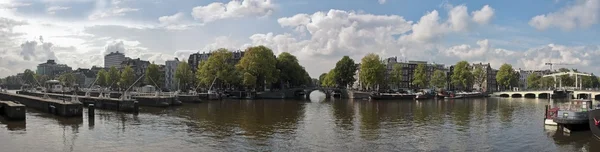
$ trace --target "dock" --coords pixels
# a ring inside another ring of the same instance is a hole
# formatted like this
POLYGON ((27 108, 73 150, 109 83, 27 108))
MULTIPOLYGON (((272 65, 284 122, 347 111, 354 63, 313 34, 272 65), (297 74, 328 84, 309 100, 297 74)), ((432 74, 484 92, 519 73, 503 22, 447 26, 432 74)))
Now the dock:
POLYGON ((9 93, 5 92, 0 92, 0 100, 12 101, 16 101, 30 108, 49 113, 54 114, 65 117, 82 117, 83 106, 81 103, 77 102, 65 101, 48 98, 44 98, 25 95, 9 93))
POLYGON ((135 112, 139 111, 139 107, 140 106, 136 105, 136 100, 132 99, 125 100, 113 98, 103 97, 85 96, 71 95, 65 94, 45 93, 36 92, 24 91, 17 91, 17 94, 39 97, 43 97, 44 94, 48 95, 48 97, 56 99, 61 99, 69 101, 74 97, 85 106, 92 104, 94 104, 95 108, 120 111, 125 112, 135 112))
POLYGON ((0 115, 3 115, 10 120, 25 120, 25 117, 26 109, 25 105, 11 101, 0 101, 0 115))

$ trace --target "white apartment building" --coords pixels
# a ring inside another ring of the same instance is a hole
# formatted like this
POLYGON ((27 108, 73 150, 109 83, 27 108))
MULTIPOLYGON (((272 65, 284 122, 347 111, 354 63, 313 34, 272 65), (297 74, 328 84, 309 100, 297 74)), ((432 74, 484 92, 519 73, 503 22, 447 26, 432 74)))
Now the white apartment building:
POLYGON ((127 60, 127 59, 124 54, 117 51, 118 52, 112 52, 108 54, 104 57, 104 66, 105 68, 109 68, 113 66, 120 68, 122 62, 127 60))
POLYGON ((180 62, 177 57, 173 60, 167 60, 165 64, 165 83, 165 88, 172 90, 178 90, 178 83, 175 77, 175 73, 178 65, 180 62))

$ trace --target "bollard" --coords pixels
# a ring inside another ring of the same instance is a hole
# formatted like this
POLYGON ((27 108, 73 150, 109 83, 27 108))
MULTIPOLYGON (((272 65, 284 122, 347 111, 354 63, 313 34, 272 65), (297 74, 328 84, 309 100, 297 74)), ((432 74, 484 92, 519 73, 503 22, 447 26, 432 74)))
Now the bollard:
POLYGON ((133 105, 134 103, 134 108, 133 106, 134 110, 133 108, 135 114, 137 114, 139 111, 139 105, 138 101, 134 101, 133 105))
POLYGON ((88 117, 91 119, 93 119, 95 114, 95 105, 93 104, 89 104, 88 107, 88 117))
POLYGON ((548 115, 549 105, 545 105, 545 110, 544 121, 546 119, 548 115))

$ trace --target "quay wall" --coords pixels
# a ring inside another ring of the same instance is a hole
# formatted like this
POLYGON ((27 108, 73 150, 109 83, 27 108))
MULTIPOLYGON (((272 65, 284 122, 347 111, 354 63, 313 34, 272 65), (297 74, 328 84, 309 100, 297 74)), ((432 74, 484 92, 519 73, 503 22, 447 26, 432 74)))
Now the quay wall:
POLYGON ((32 108, 40 111, 58 115, 66 117, 81 117, 82 113, 83 105, 80 103, 74 103, 67 101, 63 101, 52 99, 48 99, 37 97, 18 94, 14 94, 10 93, 0 92, 0 100, 16 101, 28 107, 28 108, 32 108))
MULTIPOLYGON (((124 100, 112 98, 104 98, 89 96, 91 97, 79 96, 77 98, 79 102, 83 103, 84 106, 88 106, 90 104, 94 104, 96 108, 103 109, 114 110, 126 112, 134 112, 138 111, 137 106, 134 105, 136 101, 137 100, 124 100)), ((64 94, 60 94, 48 93, 47 94, 50 98, 66 100, 66 101, 70 101, 73 95, 64 94)), ((35 92, 19 91, 21 92, 17 92, 20 94, 39 97, 43 97, 44 95, 43 93, 35 92)))
POLYGON ((17 103, 10 101, 0 101, 0 115, 4 115, 6 117, 11 120, 25 120, 25 117, 26 109, 25 105, 17 103))

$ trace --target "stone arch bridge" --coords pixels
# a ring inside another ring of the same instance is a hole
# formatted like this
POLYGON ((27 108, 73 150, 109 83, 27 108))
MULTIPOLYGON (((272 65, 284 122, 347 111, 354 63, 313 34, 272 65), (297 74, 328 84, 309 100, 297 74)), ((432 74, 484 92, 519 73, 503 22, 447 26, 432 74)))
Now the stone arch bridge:
POLYGON ((570 95, 572 99, 573 98, 598 99, 600 99, 600 91, 582 90, 571 91, 567 91, 565 95, 565 92, 559 92, 550 90, 546 90, 544 91, 514 91, 498 92, 492 93, 496 96, 501 97, 522 98, 542 98, 542 99, 555 97, 556 96, 560 94, 561 96, 570 95))

